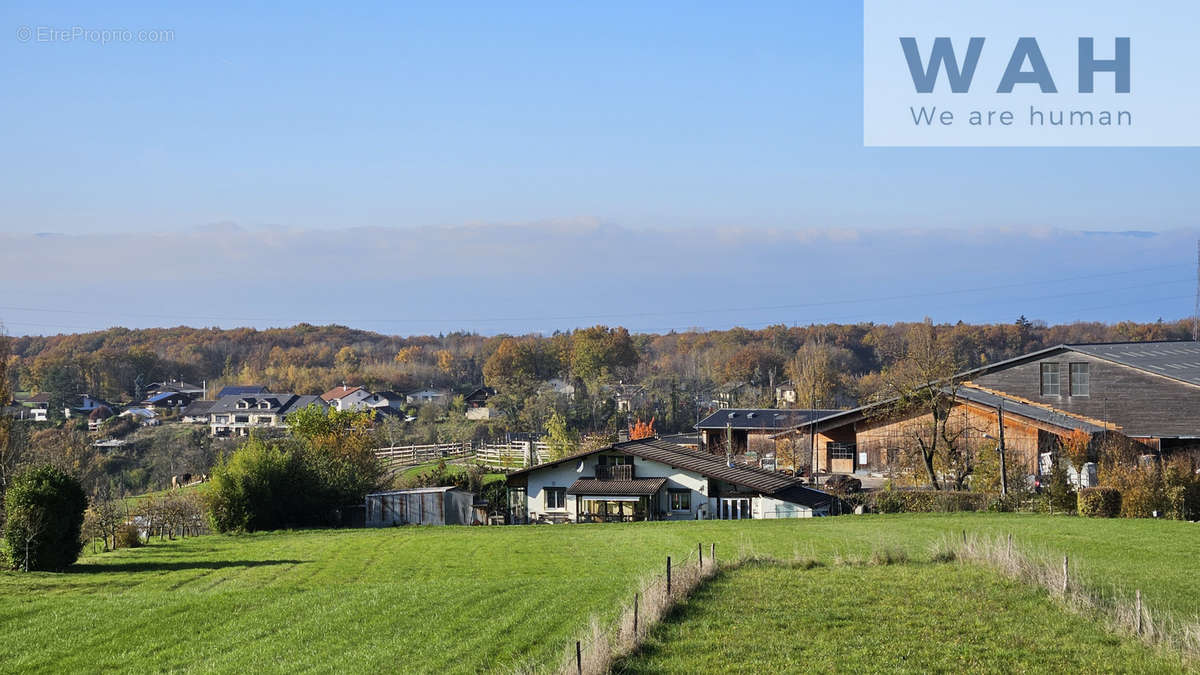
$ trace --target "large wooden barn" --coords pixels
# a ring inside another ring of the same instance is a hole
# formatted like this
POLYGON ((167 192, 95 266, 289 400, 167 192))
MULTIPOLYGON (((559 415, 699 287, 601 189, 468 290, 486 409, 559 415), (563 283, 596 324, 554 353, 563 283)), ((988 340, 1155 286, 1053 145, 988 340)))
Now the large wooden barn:
MULTIPOLYGON (((1039 455, 1054 448, 1071 432, 1081 430, 1093 436, 1120 435, 1143 444, 1148 452, 1169 452, 1200 447, 1200 344, 1189 342, 1149 342, 1061 345, 963 373, 955 378, 952 393, 957 413, 976 439, 999 439, 1001 415, 1010 471, 1036 475, 1040 470, 1039 455)), ((811 450, 817 473, 889 472, 897 468, 906 439, 912 438, 912 426, 929 424, 930 414, 898 415, 890 413, 889 401, 829 415, 771 437, 776 443, 811 450), (808 437, 810 428, 816 431, 815 439, 808 437)))

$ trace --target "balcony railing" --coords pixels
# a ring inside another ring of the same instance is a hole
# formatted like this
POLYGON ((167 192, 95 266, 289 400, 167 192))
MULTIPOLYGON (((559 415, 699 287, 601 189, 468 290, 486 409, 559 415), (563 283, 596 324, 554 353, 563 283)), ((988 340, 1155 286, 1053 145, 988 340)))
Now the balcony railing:
POLYGON ((595 476, 597 480, 632 480, 634 476, 633 465, 598 465, 595 470, 595 476))

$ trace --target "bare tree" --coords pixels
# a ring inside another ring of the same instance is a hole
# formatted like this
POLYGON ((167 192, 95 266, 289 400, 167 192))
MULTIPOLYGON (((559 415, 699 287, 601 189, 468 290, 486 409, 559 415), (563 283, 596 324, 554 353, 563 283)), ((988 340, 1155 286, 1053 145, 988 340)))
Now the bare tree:
POLYGON ((6 524, 6 532, 15 533, 15 537, 10 536, 10 542, 15 538, 20 544, 19 553, 22 557, 22 570, 28 572, 31 568, 31 554, 37 550, 41 537, 45 533, 46 525, 46 519, 44 510, 36 506, 25 505, 8 514, 8 520, 6 524))
POLYGON ((960 403, 959 394, 961 383, 956 377, 961 365, 931 322, 927 320, 910 328, 903 345, 904 353, 894 358, 894 365, 884 371, 881 376, 882 388, 877 397, 887 402, 876 416, 892 425, 894 439, 919 461, 934 489, 943 489, 939 475, 944 473, 958 490, 962 488, 973 467, 972 439, 980 435, 972 426, 970 417, 960 403))
POLYGON ((801 346, 787 364, 786 368, 796 392, 796 406, 800 408, 818 408, 827 407, 836 403, 843 388, 843 378, 845 373, 849 371, 852 358, 848 350, 821 342, 808 342, 801 346))

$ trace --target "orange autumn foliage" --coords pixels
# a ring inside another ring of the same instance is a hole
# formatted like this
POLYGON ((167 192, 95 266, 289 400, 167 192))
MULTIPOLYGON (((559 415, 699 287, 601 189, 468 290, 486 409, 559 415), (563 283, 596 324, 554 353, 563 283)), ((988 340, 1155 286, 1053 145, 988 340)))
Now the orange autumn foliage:
POLYGON ((655 434, 654 426, 655 418, 652 418, 648 423, 642 422, 639 418, 629 429, 629 440, 635 440, 653 438, 655 434))

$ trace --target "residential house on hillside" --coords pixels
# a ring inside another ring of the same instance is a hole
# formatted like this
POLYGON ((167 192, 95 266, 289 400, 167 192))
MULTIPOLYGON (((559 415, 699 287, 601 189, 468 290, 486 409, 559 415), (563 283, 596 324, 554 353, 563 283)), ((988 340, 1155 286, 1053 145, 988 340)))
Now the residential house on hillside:
POLYGON ((158 419, 158 414, 154 411, 150 409, 142 407, 131 407, 120 413, 119 417, 131 419, 144 426, 157 426, 161 424, 161 420, 158 419))
POLYGON ((557 394, 570 397, 574 396, 576 392, 575 386, 566 380, 559 378, 553 378, 543 383, 543 387, 557 394))
POLYGON ((494 416, 494 411, 488 404, 489 399, 496 395, 496 390, 490 387, 480 387, 463 397, 467 409, 465 415, 467 419, 474 420, 484 420, 489 419, 494 416))
POLYGON ((832 497, 805 485, 799 480, 776 472, 727 464, 723 458, 687 449, 675 443, 658 439, 644 439, 615 444, 608 447, 579 453, 508 474, 509 522, 622 522, 648 520, 737 519, 758 518, 801 518, 829 514, 832 497))
POLYGON ((251 430, 257 428, 273 428, 284 427, 287 416, 291 413, 313 405, 325 407, 325 403, 320 396, 300 395, 285 393, 268 393, 252 396, 243 396, 237 395, 225 396, 213 402, 208 412, 211 435, 220 437, 248 435, 251 430))
POLYGON ((175 408, 186 408, 194 399, 193 395, 181 392, 177 392, 163 391, 150 396, 140 404, 144 407, 175 408))
POLYGON ((147 398, 157 394, 170 392, 189 395, 194 400, 203 398, 206 393, 206 387, 203 385, 196 385, 180 380, 168 380, 170 381, 157 382, 153 383, 146 387, 147 398))
POLYGON ((407 401, 405 395, 399 393, 394 391, 380 391, 372 394, 365 401, 368 406, 372 408, 390 408, 398 411, 403 410, 407 401))
MULTIPOLYGON (((1189 341, 1060 345, 958 374, 947 390, 976 438, 999 439, 1001 414, 1009 472, 1036 476, 1041 470, 1041 454, 1056 450, 1067 435, 1079 429, 1095 438, 1118 434, 1143 444, 1147 451, 1164 453, 1200 447, 1200 345, 1189 341)), ((815 463, 820 473, 886 472, 895 469, 914 425, 929 419, 928 413, 892 415, 890 401, 825 416, 815 422, 815 463)), ((794 429, 775 436, 781 442, 806 439, 810 425, 799 425, 794 429)))
POLYGON ((195 400, 188 405, 182 412, 182 422, 192 424, 208 424, 210 420, 209 414, 216 401, 208 400, 195 400))
POLYGON ((361 410, 370 406, 368 402, 372 396, 371 392, 357 386, 349 386, 344 385, 334 388, 322 394, 321 399, 331 408, 338 410, 361 410))
POLYGON ((757 404, 758 392, 748 382, 736 381, 719 386, 713 396, 711 405, 720 408, 734 408, 742 406, 751 401, 757 404))
POLYGON ((813 419, 839 412, 835 410, 772 409, 739 409, 722 409, 709 415, 695 425, 702 438, 702 447, 708 452, 720 455, 732 455, 735 459, 744 460, 747 454, 759 458, 774 454, 776 448, 775 435, 808 423, 813 419))
POLYGON ((406 402, 412 404, 416 404, 439 403, 448 400, 450 392, 443 390, 425 389, 419 391, 413 392, 406 395, 406 402))
POLYGON ((621 413, 628 413, 644 407, 647 401, 647 392, 644 386, 639 384, 629 384, 621 383, 614 388, 613 396, 616 404, 617 411, 621 413))
POLYGON ((28 409, 28 420, 44 422, 47 421, 49 416, 49 408, 50 394, 46 392, 42 392, 17 400, 20 404, 28 409))
POLYGON ((785 407, 795 405, 799 399, 796 386, 790 381, 775 386, 775 397, 776 405, 785 407))
POLYGON ((269 393, 269 389, 261 385, 231 385, 223 388, 216 394, 215 401, 228 396, 251 396, 261 394, 269 393))

